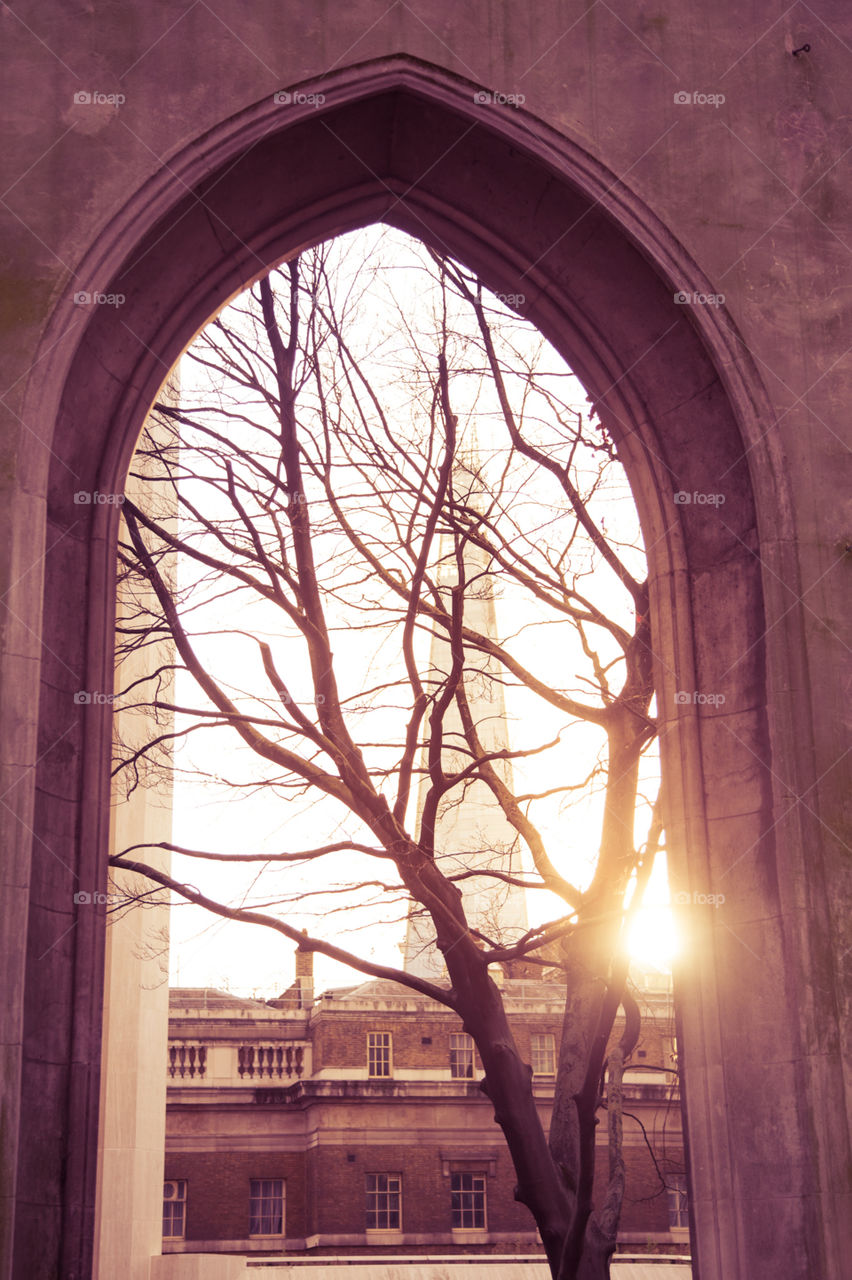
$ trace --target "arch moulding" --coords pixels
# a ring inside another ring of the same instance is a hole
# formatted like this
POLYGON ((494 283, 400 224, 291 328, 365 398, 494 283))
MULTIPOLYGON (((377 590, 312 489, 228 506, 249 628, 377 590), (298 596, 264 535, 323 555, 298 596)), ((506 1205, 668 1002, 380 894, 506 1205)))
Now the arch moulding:
POLYGON ((119 493, 141 424, 171 366, 212 313, 273 263, 333 234, 383 219, 462 259, 495 290, 525 294, 524 311, 574 366, 618 442, 639 506, 649 558, 673 887, 684 895, 724 894, 720 910, 685 908, 696 943, 678 978, 697 1263, 702 1280, 756 1280, 841 1275, 829 1201, 840 1156, 829 1136, 837 1064, 809 1049, 820 1010, 804 1013, 783 995, 810 982, 810 945, 796 922, 803 908, 825 919, 825 885, 813 878, 803 905, 800 875, 803 837, 777 819, 770 769, 774 739, 792 732, 785 709, 769 697, 770 687, 795 687, 792 673, 768 665, 761 561, 792 541, 788 502, 763 390, 745 346, 725 308, 676 306, 674 291, 715 292, 675 238, 599 161, 525 112, 476 104, 475 86, 425 64, 399 58, 348 68, 302 88, 325 98, 320 108, 261 101, 174 156, 104 228, 51 319, 28 395, 26 420, 55 424, 44 466, 46 547, 39 721, 45 742, 64 735, 39 761, 24 1015, 25 1037, 14 1275, 31 1279, 31 1258, 53 1259, 42 1274, 91 1275, 103 981, 103 919, 90 909, 75 916, 74 891, 105 884, 109 815, 109 710, 102 705, 75 706, 73 692, 111 688, 117 507, 74 505, 77 490, 119 493), (122 308, 94 307, 72 344, 62 338, 77 317, 70 294, 79 288, 125 295, 122 308), (676 504, 677 492, 724 494, 724 505, 676 504), (824 1115, 813 1114, 813 1080, 821 1072, 824 1115))

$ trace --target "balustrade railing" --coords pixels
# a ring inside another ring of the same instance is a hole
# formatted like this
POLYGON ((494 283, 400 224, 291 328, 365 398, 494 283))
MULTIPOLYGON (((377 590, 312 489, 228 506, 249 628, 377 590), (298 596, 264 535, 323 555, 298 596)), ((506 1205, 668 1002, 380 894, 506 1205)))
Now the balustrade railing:
POLYGON ((207 1055, 207 1047, 202 1045, 171 1044, 169 1048, 169 1077, 194 1078, 197 1074, 201 1079, 206 1075, 207 1055))
POLYGON ((192 1044, 173 1042, 168 1047, 168 1074, 171 1079, 211 1081, 211 1071, 218 1081, 238 1075, 241 1080, 284 1079, 301 1078, 305 1070, 306 1062, 305 1045, 281 1044, 276 1045, 249 1043, 236 1045, 208 1044, 192 1044), (221 1052, 224 1048, 226 1056, 224 1061, 221 1052), (215 1056, 211 1062, 211 1055, 215 1050, 215 1056))
POLYGON ((300 1078, 304 1068, 304 1050, 302 1045, 266 1046, 249 1044, 240 1046, 238 1052, 238 1069, 241 1078, 246 1077, 253 1079, 290 1077, 294 1074, 300 1078))

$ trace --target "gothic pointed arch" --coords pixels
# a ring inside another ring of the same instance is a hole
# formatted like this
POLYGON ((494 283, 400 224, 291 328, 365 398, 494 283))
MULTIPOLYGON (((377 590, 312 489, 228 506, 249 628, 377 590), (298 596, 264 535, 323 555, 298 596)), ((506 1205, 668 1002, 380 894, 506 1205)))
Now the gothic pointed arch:
POLYGON ((301 86, 288 104, 265 99, 189 143, 108 219, 78 270, 74 287, 122 297, 122 306, 74 310, 71 285, 56 305, 27 394, 26 421, 42 424, 50 452, 33 439, 31 470, 46 489, 44 640, 39 716, 46 744, 63 735, 39 760, 25 1005, 25 1073, 17 1234, 63 1275, 88 1276, 91 1264, 104 919, 75 910, 75 886, 104 884, 109 820, 109 713, 105 704, 74 705, 74 690, 107 688, 111 677, 116 505, 75 505, 77 491, 118 494, 145 415, 174 361, 205 321, 252 279, 306 244, 381 219, 465 260, 494 291, 524 294, 523 309, 580 375, 619 446, 632 483, 649 553, 671 859, 678 886, 690 894, 724 884, 730 915, 697 920, 697 945, 679 983, 695 1214, 702 1273, 744 1277, 743 1259, 764 1256, 768 1268, 806 1274, 808 1192, 821 1179, 802 1096, 813 1070, 795 1009, 768 1025, 764 1014, 787 983, 798 985, 812 961, 807 947, 790 948, 792 909, 779 887, 801 874, 802 840, 773 810, 768 684, 794 681, 796 672, 767 669, 762 565, 789 579, 790 507, 761 382, 724 306, 680 306, 674 297, 717 294, 673 235, 621 180, 578 144, 524 111, 481 101, 480 87, 428 64, 397 57, 345 68, 301 86), (785 1114, 753 1073, 753 1061, 771 1062, 785 1114), (765 959, 742 984, 742 938, 765 959), (775 1132, 778 1140, 757 1149, 742 1139, 754 1130, 775 1132), (694 496, 723 495, 711 508, 694 496))

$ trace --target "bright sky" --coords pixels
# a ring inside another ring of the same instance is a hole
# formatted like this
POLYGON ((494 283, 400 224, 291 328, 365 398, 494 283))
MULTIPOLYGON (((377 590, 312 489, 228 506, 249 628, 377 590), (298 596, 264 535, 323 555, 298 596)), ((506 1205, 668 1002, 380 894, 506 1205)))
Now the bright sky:
MULTIPOLYGON (((259 852, 301 848, 337 837, 328 811, 271 796, 266 788, 234 790, 185 780, 179 771, 175 792, 173 841, 177 844, 223 852, 259 852)), ((293 947, 273 931, 212 918, 201 910, 181 903, 173 907, 171 927, 171 984, 223 987, 242 994, 277 995, 293 980, 293 947)), ((313 913, 294 903, 287 910, 288 922, 315 930, 373 961, 398 966, 404 931, 404 903, 356 915, 341 909, 344 897, 328 891, 336 878, 349 877, 359 856, 347 852, 333 867, 299 873, 305 891, 327 891, 309 904, 313 913)), ((535 817, 555 861, 580 883, 592 865, 600 827, 600 794, 573 801, 568 814, 561 796, 539 803, 535 817)), ((342 239, 340 259, 342 279, 362 254, 383 251, 411 328, 427 321, 428 298, 412 268, 413 243, 394 230, 371 228, 342 239)), ((176 857, 172 873, 226 902, 257 906, 281 893, 281 870, 273 870, 257 880, 260 863, 249 872, 176 857)), ((497 601, 498 629, 505 637, 515 626, 514 652, 538 671, 563 672, 566 665, 564 630, 524 613, 524 628, 518 629, 516 602, 508 590, 497 601)), ((586 773, 603 740, 593 727, 574 728, 561 749, 514 766, 519 790, 542 791, 577 775, 578 759, 586 773)), ((637 961, 667 969, 674 944, 662 854, 645 898, 647 905, 631 930, 631 948, 637 961)), ((229 730, 193 736, 178 752, 179 767, 195 765, 211 775, 249 777, 247 755, 229 730)), ((223 612, 206 643, 208 658, 239 674, 239 686, 248 688, 249 649, 226 630, 273 631, 277 620, 242 609, 237 620, 223 612)), ((506 695, 512 746, 554 737, 566 718, 522 690, 509 688, 506 695)), ((393 321, 381 297, 381 278, 377 275, 362 330, 365 342, 393 357, 393 321)), ((342 681, 356 681, 369 666, 370 633, 354 634, 351 629, 334 644, 342 681)), ((480 387, 471 386, 469 403, 454 389, 460 422, 475 421, 483 459, 493 454, 496 437, 480 387)), ((630 541, 637 517, 623 479, 606 497, 606 532, 630 541)), ((561 398, 588 412, 584 390, 554 352, 547 355, 561 398)), ((184 356, 180 369, 182 398, 208 402, 213 392, 203 370, 184 356)), ((354 972, 317 956, 317 987, 359 981, 354 972)), ((527 895, 530 923, 539 923, 564 911, 543 892, 527 895)), ((198 703, 187 678, 178 689, 178 702, 198 703)), ((656 764, 652 758, 646 768, 649 793, 653 794, 656 764)), ((646 809, 637 819, 637 839, 641 841, 649 817, 646 809)), ((376 862, 362 857, 365 877, 376 878, 376 862)), ((409 408, 400 389, 396 409, 401 415, 409 408)), ((390 661, 384 649, 379 662, 390 661)), ((573 669, 582 670, 581 655, 573 669)))

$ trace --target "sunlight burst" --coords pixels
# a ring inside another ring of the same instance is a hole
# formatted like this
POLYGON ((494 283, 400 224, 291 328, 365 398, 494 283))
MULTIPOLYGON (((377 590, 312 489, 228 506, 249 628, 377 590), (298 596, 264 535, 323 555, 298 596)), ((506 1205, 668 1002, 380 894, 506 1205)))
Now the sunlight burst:
POLYGON ((672 912, 668 906, 643 907, 638 913, 628 933, 628 948, 632 960, 641 965, 650 965, 661 970, 670 971, 680 947, 672 912))

